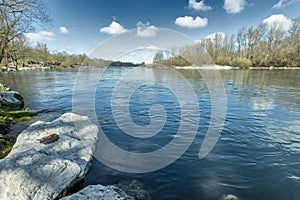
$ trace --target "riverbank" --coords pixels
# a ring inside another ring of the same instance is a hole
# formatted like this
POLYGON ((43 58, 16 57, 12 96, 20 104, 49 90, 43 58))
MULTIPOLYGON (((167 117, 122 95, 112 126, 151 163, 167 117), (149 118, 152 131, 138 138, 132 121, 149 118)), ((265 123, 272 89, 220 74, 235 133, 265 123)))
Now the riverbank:
POLYGON ((10 90, 11 89, 7 87, 0 83, 0 159, 6 156, 10 151, 13 145, 16 140, 16 136, 10 135, 9 133, 11 126, 12 125, 18 122, 29 120, 37 115, 37 113, 29 111, 28 109, 23 109, 24 105, 24 101, 22 96, 18 93, 10 90))
MULTIPOLYGON (((153 68, 157 67, 164 68, 171 67, 177 69, 184 69, 188 70, 192 69, 207 70, 239 70, 237 69, 250 70, 299 70, 300 68, 300 67, 276 67, 272 66, 268 67, 237 67, 229 66, 215 65, 195 66, 169 66, 158 64, 146 64, 148 65, 143 65, 133 66, 136 67, 146 67, 153 68)), ((66 67, 54 66, 48 66, 46 67, 28 67, 18 68, 17 70, 14 68, 1 67, 0 69, 0 73, 3 72, 10 72, 38 70, 50 70, 55 69, 53 70, 80 68, 92 68, 96 66, 70 66, 66 67)), ((102 67, 109 67, 107 66, 99 66, 102 67)), ((111 67, 116 67, 114 66, 108 66, 111 67)), ((128 67, 126 66, 120 66, 123 67, 128 67)))
POLYGON ((49 66, 45 67, 25 67, 17 68, 17 69, 14 67, 2 67, 0 68, 0 72, 10 72, 21 71, 36 70, 40 70, 51 69, 51 67, 49 66))
POLYGON ((241 69, 258 70, 299 70, 300 68, 300 67, 272 67, 274 66, 268 67, 238 67, 226 66, 216 65, 213 65, 209 66, 177 66, 174 68, 179 69, 195 69, 212 70, 236 70, 241 69))
POLYGON ((182 66, 177 66, 176 69, 198 69, 213 70, 227 70, 236 69, 240 69, 240 67, 223 66, 218 65, 213 65, 209 66, 186 66, 180 67, 182 66))
POLYGON ((254 70, 299 70, 300 68, 300 67, 276 67, 270 66, 272 67, 250 67, 247 69, 254 70))
POLYGON ((194 65, 186 66, 171 66, 159 64, 147 64, 146 67, 153 68, 158 67, 163 68, 167 68, 169 67, 177 69, 184 69, 188 70, 192 69, 207 70, 240 70, 238 69, 249 70, 299 70, 300 68, 300 67, 276 67, 272 66, 268 67, 237 67, 225 65, 216 65, 218 64, 208 65, 198 66, 194 65))

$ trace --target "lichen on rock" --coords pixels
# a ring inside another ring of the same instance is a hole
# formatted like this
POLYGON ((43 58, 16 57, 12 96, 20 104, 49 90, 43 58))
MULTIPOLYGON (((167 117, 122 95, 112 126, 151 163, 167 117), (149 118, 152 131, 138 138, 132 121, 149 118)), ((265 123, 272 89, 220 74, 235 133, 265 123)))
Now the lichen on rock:
POLYGON ((58 140, 59 139, 59 135, 55 134, 51 134, 51 135, 43 137, 44 138, 38 139, 40 142, 40 143, 45 144, 49 144, 54 142, 58 140))

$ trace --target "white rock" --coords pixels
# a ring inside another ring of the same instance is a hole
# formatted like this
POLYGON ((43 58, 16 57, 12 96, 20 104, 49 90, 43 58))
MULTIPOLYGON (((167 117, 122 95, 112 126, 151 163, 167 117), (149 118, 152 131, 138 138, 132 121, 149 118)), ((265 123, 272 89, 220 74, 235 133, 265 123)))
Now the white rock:
POLYGON ((226 194, 228 195, 223 195, 220 200, 239 200, 237 197, 231 194, 226 194))
POLYGON ((25 199, 42 200, 57 198, 64 190, 72 186, 84 177, 89 167, 90 162, 98 140, 98 129, 96 125, 92 124, 88 118, 71 113, 67 113, 52 122, 43 122, 39 121, 33 124, 21 133, 18 137, 16 143, 8 156, 0 161, 0 199, 16 199, 21 200, 25 199), (58 140, 48 144, 40 143, 40 139, 56 133, 58 140))
POLYGON ((31 68, 27 67, 23 67, 18 69, 20 71, 24 71, 31 70, 31 68))
POLYGON ((114 186, 93 185, 89 185, 91 186, 88 186, 82 190, 72 195, 61 199, 62 200, 134 200, 134 198, 130 196, 128 196, 125 192, 118 188, 114 186))
POLYGON ((8 68, 4 66, 2 67, 0 67, 1 71, 4 71, 2 72, 7 71, 8 68))
POLYGON ((17 110, 23 108, 24 104, 24 102, 23 98, 18 92, 12 91, 8 91, 4 92, 1 92, 0 95, 0 108, 3 107, 7 107, 13 110, 17 110))
POLYGON ((15 68, 7 68, 7 71, 10 72, 17 71, 15 68))

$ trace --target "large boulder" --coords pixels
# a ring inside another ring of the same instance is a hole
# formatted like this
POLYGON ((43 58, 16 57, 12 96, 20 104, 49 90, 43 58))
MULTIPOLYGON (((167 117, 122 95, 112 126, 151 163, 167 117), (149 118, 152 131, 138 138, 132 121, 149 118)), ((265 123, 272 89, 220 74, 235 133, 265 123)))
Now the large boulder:
POLYGON ((76 184, 83 179, 89 167, 90 162, 98 140, 98 128, 86 117, 70 113, 66 113, 59 118, 51 122, 45 122, 39 121, 33 124, 21 133, 18 137, 16 143, 8 156, 0 161, 0 199, 5 199, 10 200, 14 199, 23 200, 27 199, 40 200, 54 199, 60 197, 62 193, 76 184))
POLYGON ((0 95, 0 109, 5 109, 14 110, 18 110, 24 107, 24 100, 22 96, 17 92, 13 91, 8 91, 4 92, 1 92, 0 95))
POLYGON ((72 195, 61 199, 62 200, 134 200, 134 198, 130 196, 129 196, 123 191, 117 187, 115 186, 109 185, 111 186, 105 186, 98 184, 100 185, 92 185, 88 186, 82 190, 72 195))

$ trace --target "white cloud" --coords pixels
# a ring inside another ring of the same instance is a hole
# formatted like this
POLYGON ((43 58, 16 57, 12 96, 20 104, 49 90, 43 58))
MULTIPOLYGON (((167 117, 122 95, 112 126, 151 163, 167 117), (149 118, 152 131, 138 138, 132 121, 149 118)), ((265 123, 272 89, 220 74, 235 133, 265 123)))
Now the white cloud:
POLYGON ((119 22, 113 21, 108 27, 104 27, 100 29, 100 32, 111 35, 119 35, 127 32, 128 30, 118 23, 119 22))
POLYGON ((153 45, 148 45, 150 46, 144 47, 143 46, 138 48, 139 50, 143 50, 156 51, 162 50, 162 49, 153 45))
POLYGON ((217 33, 213 33, 206 36, 205 39, 215 40, 217 34, 219 37, 220 37, 224 39, 225 37, 225 33, 221 32, 215 32, 217 33))
POLYGON ((237 14, 243 11, 245 6, 247 5, 247 4, 246 0, 226 0, 224 1, 224 5, 223 7, 226 11, 227 13, 232 14, 237 14))
POLYGON ((198 2, 195 0, 189 0, 189 8, 192 9, 200 11, 207 11, 212 9, 212 7, 210 6, 205 5, 205 4, 204 0, 202 0, 199 2, 198 2))
POLYGON ((28 41, 32 43, 43 42, 51 41, 55 41, 56 40, 55 35, 53 32, 42 31, 40 32, 32 33, 34 32, 29 33, 25 33, 25 36, 28 41))
POLYGON ((285 7, 285 6, 290 4, 294 2, 294 0, 278 0, 278 2, 271 8, 275 9, 279 9, 285 7))
POLYGON ((282 14, 278 14, 276 15, 272 15, 269 17, 265 19, 264 19, 262 23, 267 25, 268 29, 275 26, 276 27, 281 27, 283 31, 287 32, 291 27, 292 25, 292 20, 286 17, 286 16, 282 14))
POLYGON ((159 30, 158 28, 152 25, 151 24, 151 27, 149 23, 143 24, 142 22, 138 22, 137 25, 137 34, 138 36, 148 38, 157 36, 156 35, 156 34, 159 30))
POLYGON ((206 27, 208 23, 208 19, 206 18, 201 18, 198 16, 194 19, 193 17, 189 16, 183 16, 185 17, 180 17, 176 18, 175 23, 177 25, 182 27, 186 27, 191 29, 194 28, 201 28, 206 27))
POLYGON ((63 26, 59 28, 60 33, 65 34, 69 33, 68 29, 65 27, 63 26))

